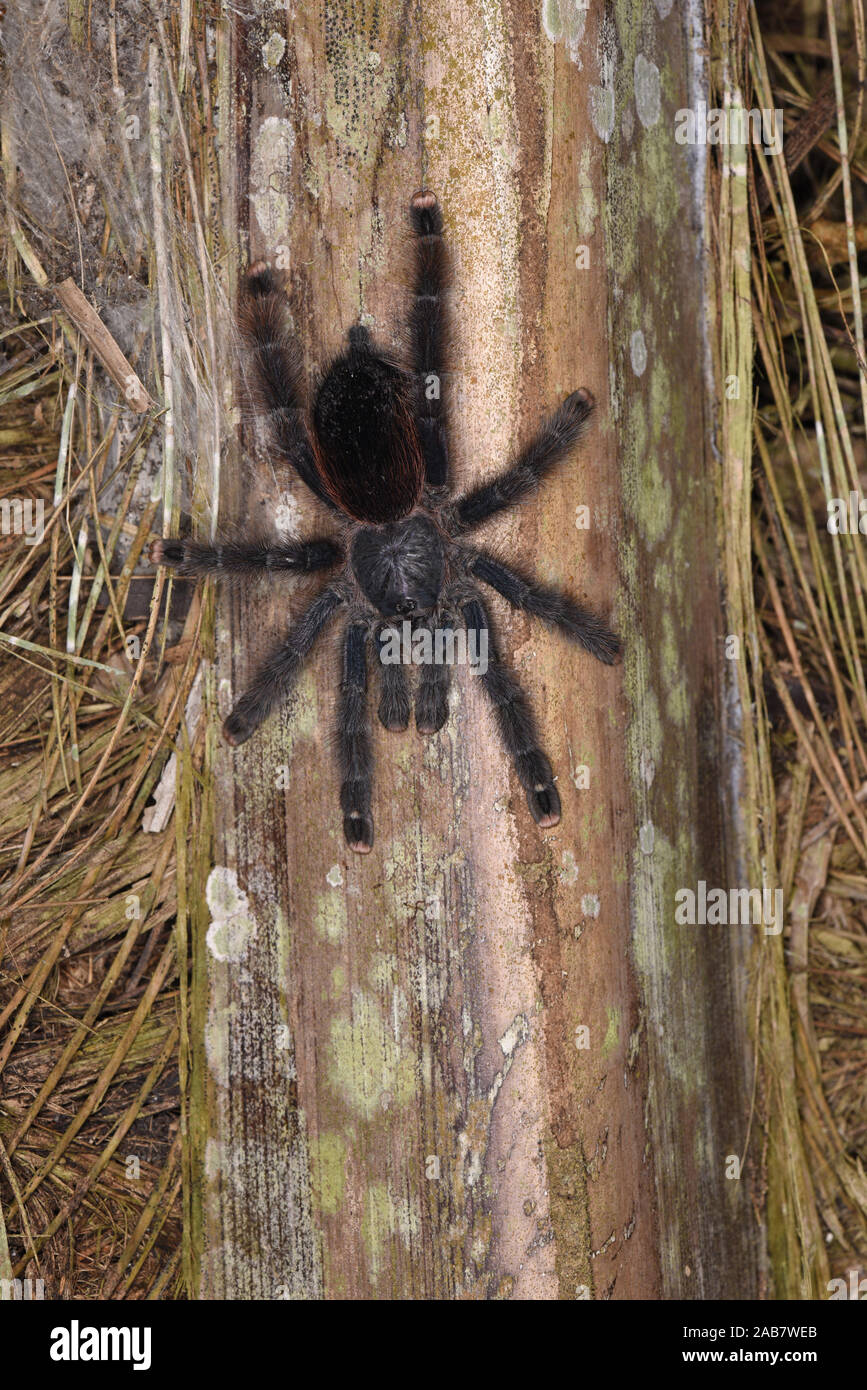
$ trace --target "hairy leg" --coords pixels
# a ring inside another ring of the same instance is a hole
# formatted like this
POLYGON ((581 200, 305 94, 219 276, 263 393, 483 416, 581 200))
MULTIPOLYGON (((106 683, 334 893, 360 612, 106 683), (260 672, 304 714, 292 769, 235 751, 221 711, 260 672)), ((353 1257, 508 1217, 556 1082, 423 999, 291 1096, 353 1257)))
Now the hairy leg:
POLYGON ((550 471, 569 454, 584 432, 584 428, 594 408, 594 399, 587 390, 579 390, 572 393, 545 422, 535 436, 520 452, 511 467, 490 482, 475 489, 454 504, 455 531, 459 534, 473 528, 497 513, 514 505, 533 493, 550 471))
POLYGON ((161 539, 152 542, 148 553, 151 563, 170 567, 180 574, 193 576, 239 574, 280 571, 310 573, 332 566, 342 557, 338 545, 325 538, 315 538, 304 542, 282 542, 227 540, 211 546, 193 540, 161 539))
POLYGON ((488 665, 486 671, 478 676, 491 702, 503 742, 513 762, 518 778, 525 790, 529 808, 536 822, 543 828, 553 827, 559 822, 561 813, 560 799, 554 783, 550 762, 539 746, 535 722, 528 700, 514 675, 501 663, 486 610, 478 597, 463 605, 463 615, 468 629, 487 632, 488 665))
POLYGON ((442 215, 435 195, 427 189, 414 194, 410 207, 410 219, 416 235, 412 306, 410 312, 411 353, 417 393, 416 422, 422 446, 427 484, 432 487, 444 487, 448 480, 448 456, 443 395, 445 316, 443 294, 446 287, 446 255, 442 232, 442 215))
POLYGON ((223 735, 228 743, 235 746, 245 742, 276 707, 286 699, 314 642, 344 599, 339 590, 329 587, 322 591, 292 625, 284 642, 272 652, 257 672, 250 686, 238 700, 223 725, 223 735))
POLYGON ((470 570, 477 578, 494 588, 512 605, 540 618, 549 625, 558 629, 602 662, 609 665, 614 663, 620 651, 620 641, 603 620, 559 590, 541 584, 521 574, 482 551, 478 554, 470 570))
POLYGON ((369 853, 373 843, 373 825, 370 813, 372 778, 372 756, 367 711, 367 667, 366 654, 368 628, 366 623, 349 623, 344 637, 343 664, 338 713, 338 742, 342 782, 340 797, 345 838, 351 850, 358 853, 369 853))
POLYGON ((287 330, 286 307, 281 278, 263 261, 252 266, 243 284, 238 316, 239 326, 252 354, 254 396, 258 398, 267 415, 273 439, 283 457, 295 470, 306 485, 324 503, 334 510, 334 504, 324 488, 317 472, 303 419, 303 392, 302 357, 299 345, 287 330))
POLYGON ((380 696, 378 708, 378 716, 382 725, 387 729, 393 731, 404 731, 408 726, 410 710, 410 692, 403 663, 383 660, 385 648, 385 633, 394 630, 392 624, 381 624, 376 637, 379 660, 380 696))
MULTIPOLYGON (((447 661, 434 662, 421 664, 415 702, 415 721, 418 734, 434 734, 442 728, 448 719, 448 695, 451 677, 451 667, 447 661)), ((447 642, 449 634, 454 635, 453 618, 448 612, 442 612, 437 622, 437 628, 447 642)), ((436 656, 436 643, 434 622, 428 624, 432 634, 431 642, 436 656)))

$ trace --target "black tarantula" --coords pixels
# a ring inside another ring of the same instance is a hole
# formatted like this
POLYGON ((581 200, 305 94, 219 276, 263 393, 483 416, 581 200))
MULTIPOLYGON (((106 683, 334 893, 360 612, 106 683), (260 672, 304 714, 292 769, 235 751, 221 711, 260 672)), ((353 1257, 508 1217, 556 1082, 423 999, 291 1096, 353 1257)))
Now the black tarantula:
MULTIPOLYGON (((378 644, 381 723, 389 730, 406 730, 410 717, 410 689, 403 666, 382 660, 389 627, 397 620, 453 635, 460 623, 487 642, 487 667, 480 676, 535 821, 544 829, 558 824, 561 804, 548 759, 540 748, 530 704, 514 676, 499 660, 479 582, 497 590, 510 604, 542 619, 606 664, 615 662, 620 642, 601 619, 558 590, 546 587, 460 539, 493 515, 525 499, 578 442, 595 403, 586 389, 570 394, 502 473, 456 499, 449 495, 446 415, 442 394, 446 260, 440 207, 434 194, 424 189, 411 199, 410 217, 414 235, 414 276, 410 323, 411 363, 409 371, 375 345, 363 325, 350 328, 347 346, 324 374, 307 421, 303 409, 300 349, 287 330, 281 281, 265 263, 254 264, 245 281, 239 325, 251 348, 257 385, 279 452, 334 517, 336 536, 274 543, 233 540, 213 547, 183 539, 161 539, 151 545, 150 560, 189 575, 285 571, 302 574, 342 566, 293 624, 224 721, 223 734, 230 745, 242 744, 287 697, 316 638, 339 610, 345 613, 338 721, 343 827, 350 849, 366 854, 374 842, 371 809, 372 760, 367 708, 367 647, 372 639, 378 644)), ((414 700, 418 733, 433 734, 448 717, 449 664, 422 663, 414 700)))

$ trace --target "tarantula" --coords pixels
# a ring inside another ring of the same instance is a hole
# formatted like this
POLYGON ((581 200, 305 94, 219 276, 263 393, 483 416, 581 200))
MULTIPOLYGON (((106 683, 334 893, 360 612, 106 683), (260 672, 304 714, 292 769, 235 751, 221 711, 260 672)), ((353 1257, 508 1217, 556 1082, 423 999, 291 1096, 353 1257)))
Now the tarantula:
MULTIPOLYGON (((442 391, 445 341, 444 296, 448 277, 440 207, 433 192, 421 190, 410 201, 414 264, 409 329, 411 360, 408 370, 373 342, 365 326, 352 326, 346 347, 325 372, 305 421, 300 348, 287 331, 282 281, 263 261, 252 266, 244 283, 239 321, 250 348, 258 393, 270 419, 275 447, 334 518, 336 536, 272 543, 237 539, 210 546, 186 539, 159 539, 151 545, 150 560, 189 575, 286 571, 298 574, 342 567, 291 626, 225 720, 222 731, 229 745, 243 744, 287 696, 316 639, 339 610, 345 613, 338 721, 343 827, 350 849, 363 854, 372 849, 372 759, 367 710, 367 648, 372 639, 379 645, 379 720, 389 730, 406 730, 410 714, 410 687, 402 664, 385 663, 384 642, 395 620, 453 634, 460 623, 486 639, 488 664, 480 677, 535 821, 544 829, 560 822, 560 800, 524 691, 499 658, 479 582, 497 590, 510 604, 542 619, 606 664, 615 662, 620 642, 604 622, 565 594, 541 584, 459 539, 499 512, 525 499, 580 439, 595 403, 587 390, 572 392, 500 475, 455 499, 448 492, 447 420, 442 391)), ((420 734, 435 734, 448 719, 449 664, 421 664, 415 696, 415 723, 420 734)))

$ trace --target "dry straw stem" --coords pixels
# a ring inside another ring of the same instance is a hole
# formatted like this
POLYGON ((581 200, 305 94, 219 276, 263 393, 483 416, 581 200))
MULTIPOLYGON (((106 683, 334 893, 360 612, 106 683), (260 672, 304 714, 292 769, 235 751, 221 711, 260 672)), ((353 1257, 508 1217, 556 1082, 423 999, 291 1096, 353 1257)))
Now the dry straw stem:
POLYGON ((141 413, 154 409, 154 403, 113 337, 73 280, 69 277, 55 287, 55 292, 69 318, 98 357, 112 379, 122 392, 131 410, 141 413))
POLYGON ((822 11, 803 5, 803 33, 797 33, 798 11, 775 23, 773 45, 765 46, 756 8, 750 6, 748 43, 751 107, 785 110, 786 127, 811 133, 798 143, 798 159, 771 157, 754 148, 751 190, 754 250, 750 285, 741 284, 742 306, 751 298, 756 368, 752 537, 755 597, 745 628, 753 662, 748 683, 757 721, 745 731, 750 764, 768 813, 755 835, 768 883, 784 887, 787 906, 786 942, 768 942, 755 980, 769 1140, 768 1164, 771 1250, 779 1291, 789 1297, 827 1297, 827 1281, 867 1264, 867 1028, 864 1024, 867 994, 867 818, 865 814, 867 703, 864 663, 867 646, 867 557, 862 536, 828 532, 828 500, 865 492, 867 398, 858 232, 867 204, 863 110, 866 52, 862 6, 830 3, 822 11))

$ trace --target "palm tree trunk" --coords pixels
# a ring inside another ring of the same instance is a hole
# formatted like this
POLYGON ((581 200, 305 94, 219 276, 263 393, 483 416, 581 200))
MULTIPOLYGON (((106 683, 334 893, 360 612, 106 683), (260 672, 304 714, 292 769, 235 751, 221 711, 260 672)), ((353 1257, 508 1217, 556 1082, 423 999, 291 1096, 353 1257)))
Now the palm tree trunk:
MULTIPOLYGON (((754 1069, 745 984, 754 935, 748 929, 676 924, 678 890, 749 884, 738 683, 727 655, 722 585, 728 535, 715 433, 723 399, 712 349, 713 275, 708 263, 708 151, 674 140, 676 112, 705 95, 700 6, 651 3, 513 5, 349 0, 222 24, 219 106, 225 230, 241 264, 264 255, 288 269, 291 313, 312 375, 362 314, 386 343, 401 330, 407 200, 423 184, 439 193, 453 257, 452 368, 446 384, 457 483, 487 478, 565 393, 587 385, 600 405, 584 449, 532 502, 489 528, 490 542, 615 617, 625 641, 625 664, 611 673, 494 603, 504 652, 532 695, 563 800, 562 824, 543 835, 530 819, 476 682, 459 671, 453 717, 435 739, 374 731, 376 846, 364 859, 344 849, 331 744, 338 652, 327 638, 300 683, 295 709, 238 752, 217 755, 210 924, 233 917, 243 944, 232 954, 205 946, 194 986, 207 1043, 197 1060, 190 1173, 205 1180, 190 1229, 194 1274, 203 1297, 447 1298, 755 1298, 764 1278, 755 1139, 737 1180, 728 1161, 746 1149, 754 1069)), ((223 597, 218 611, 217 698, 222 707, 302 602, 302 588, 223 597)), ((252 525, 284 513, 306 534, 322 522, 314 504, 260 452, 253 474, 224 470, 222 517, 252 525)))

